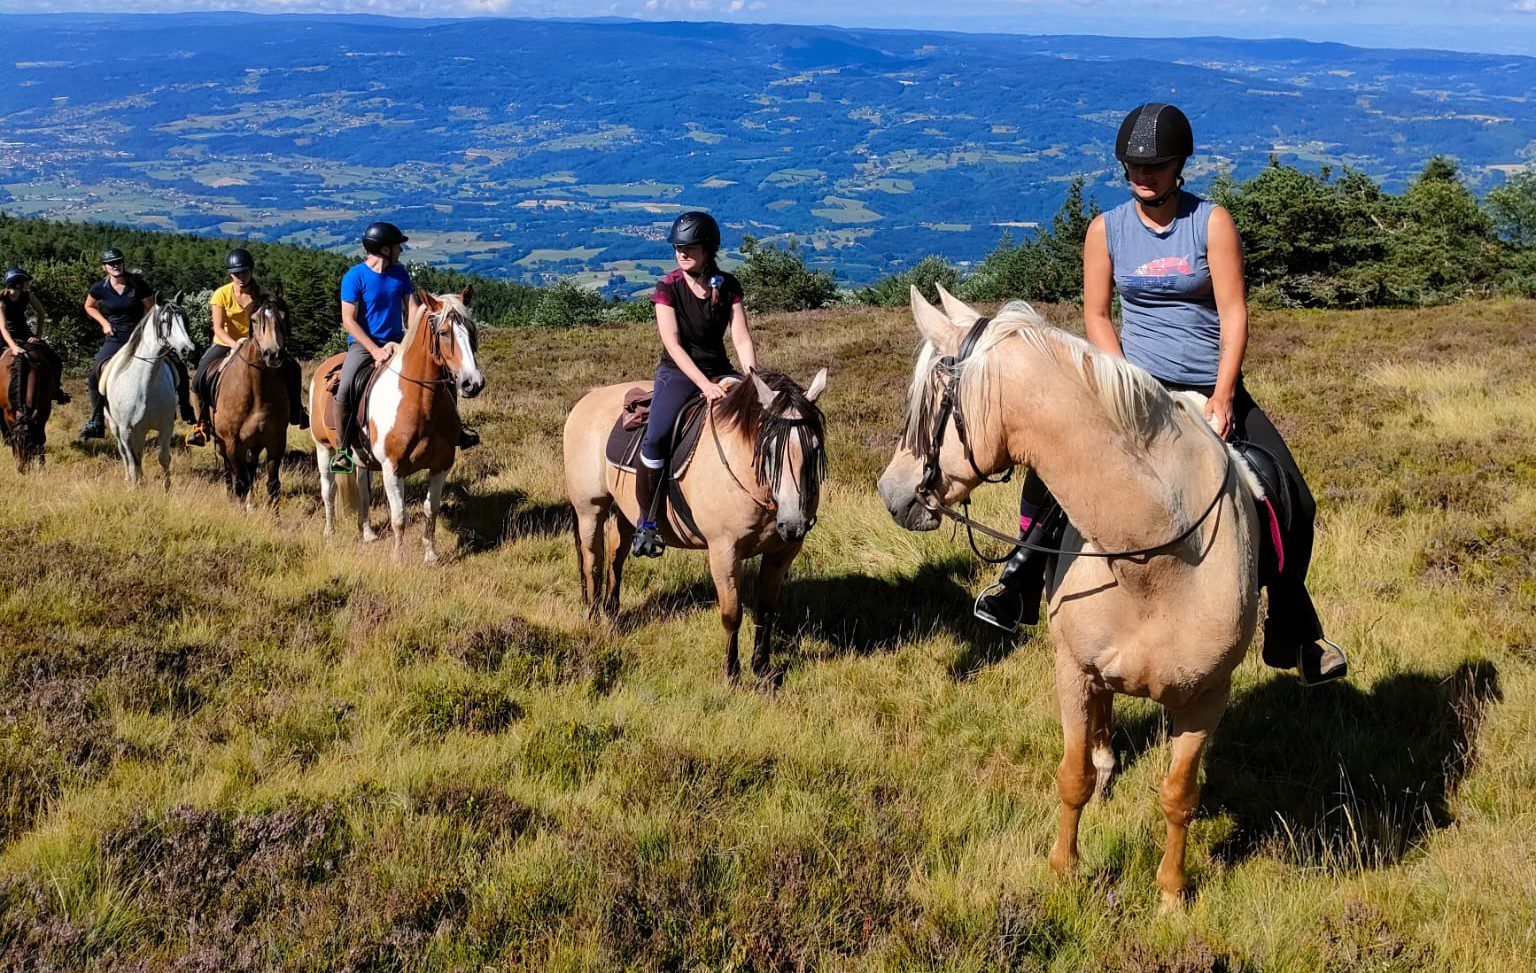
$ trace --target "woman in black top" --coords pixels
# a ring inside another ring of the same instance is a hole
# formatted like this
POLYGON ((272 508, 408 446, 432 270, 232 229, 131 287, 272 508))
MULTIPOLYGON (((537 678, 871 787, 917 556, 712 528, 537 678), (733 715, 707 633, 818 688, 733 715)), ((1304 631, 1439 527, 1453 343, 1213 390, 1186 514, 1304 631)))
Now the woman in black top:
POLYGON ((670 438, 678 415, 689 400, 700 394, 712 402, 726 395, 717 380, 736 373, 727 354, 724 339, 728 329, 743 370, 749 371, 756 366, 755 350, 743 307, 743 290, 735 277, 719 270, 716 260, 721 241, 720 227, 710 214, 694 211, 678 216, 667 237, 674 248, 678 268, 660 279, 652 296, 664 351, 656 372, 653 398, 637 467, 636 488, 641 520, 631 545, 635 556, 659 557, 664 547, 656 527, 665 509, 665 490, 657 488, 663 481, 671 447, 670 438))
MULTIPOLYGON (((25 317, 30 309, 36 316, 40 333, 45 316, 43 307, 30 288, 31 276, 18 267, 6 271, 4 278, 4 289, 0 291, 0 339, 17 360, 23 362, 30 358, 43 361, 53 369, 56 378, 62 376, 62 364, 57 355, 38 333, 33 332, 25 317)), ((55 400, 62 404, 71 400, 59 386, 55 392, 55 400)))
MULTIPOLYGON (((93 285, 84 302, 85 311, 101 328, 105 339, 93 362, 88 381, 92 410, 91 417, 81 431, 80 439, 103 438, 105 398, 98 387, 101 367, 127 343, 137 325, 157 303, 155 294, 141 277, 126 270, 124 254, 118 248, 109 248, 100 255, 105 278, 93 285)), ((191 424, 195 419, 189 398, 187 369, 176 355, 165 358, 174 373, 182 420, 191 424)))

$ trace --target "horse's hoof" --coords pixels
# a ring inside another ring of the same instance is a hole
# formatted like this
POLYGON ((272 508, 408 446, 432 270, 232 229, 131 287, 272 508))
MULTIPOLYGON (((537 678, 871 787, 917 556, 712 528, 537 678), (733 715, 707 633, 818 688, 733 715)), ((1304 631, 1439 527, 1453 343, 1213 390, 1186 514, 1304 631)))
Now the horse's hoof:
POLYGON ((1078 854, 1053 849, 1049 857, 1049 864, 1058 877, 1065 879, 1072 877, 1076 872, 1079 862, 1078 854))
POLYGON ((1174 891, 1164 890, 1159 890, 1159 914, 1165 915, 1182 913, 1186 910, 1187 902, 1187 896, 1184 889, 1174 891))
POLYGON ((428 550, 424 556, 424 563, 428 565, 435 565, 439 563, 439 555, 434 551, 428 550))

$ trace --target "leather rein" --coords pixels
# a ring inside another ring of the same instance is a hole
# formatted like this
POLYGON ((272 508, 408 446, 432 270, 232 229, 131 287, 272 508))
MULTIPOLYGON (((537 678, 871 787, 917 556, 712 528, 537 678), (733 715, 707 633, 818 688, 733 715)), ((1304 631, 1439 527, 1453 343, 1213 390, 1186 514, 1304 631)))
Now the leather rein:
POLYGON ((969 330, 954 355, 941 357, 934 365, 933 376, 943 373, 940 403, 925 445, 923 474, 916 493, 926 509, 965 526, 970 547, 979 559, 993 563, 1005 561, 1022 548, 1051 555, 1117 559, 1143 557, 1161 553, 1179 545, 1192 536, 1214 512, 1228 489, 1233 475, 1232 458, 1224 446, 1225 466, 1220 486, 1199 517, 1178 535, 1164 542, 1135 550, 1107 551, 1071 550, 1043 546, 980 524, 969 515, 970 499, 962 501, 963 512, 940 502, 936 492, 943 478, 940 456, 948 425, 952 421, 967 461, 982 483, 1002 483, 1011 480, 1013 466, 996 476, 988 476, 977 464, 969 438, 959 391, 962 367, 992 322, 992 318, 982 316, 969 330), (1009 553, 999 558, 988 557, 979 550, 974 537, 977 532, 1010 545, 1009 553))

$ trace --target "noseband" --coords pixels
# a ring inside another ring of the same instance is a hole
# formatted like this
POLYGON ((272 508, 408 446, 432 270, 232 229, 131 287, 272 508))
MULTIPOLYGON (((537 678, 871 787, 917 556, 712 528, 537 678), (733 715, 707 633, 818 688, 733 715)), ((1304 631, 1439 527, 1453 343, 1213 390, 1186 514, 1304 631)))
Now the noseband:
POLYGON ((940 401, 931 430, 926 432, 923 474, 915 494, 927 509, 965 526, 972 551, 981 560, 996 564, 1008 560, 1021 548, 1046 554, 1115 559, 1142 557, 1163 552, 1180 544, 1192 535, 1214 512, 1232 479, 1233 467, 1230 451, 1223 445, 1225 464, 1221 484, 1205 510, 1179 535, 1162 543, 1137 550, 1111 551, 1066 550, 1038 545, 977 523, 969 516, 970 498, 961 501, 964 513, 940 502, 937 492, 943 477, 940 456, 948 424, 952 420, 966 459, 982 483, 1001 483, 1011 481, 1013 466, 996 476, 989 476, 978 467, 968 435, 959 389, 962 367, 993 320, 984 316, 976 321, 963 339, 954 355, 942 357, 935 363, 932 376, 943 383, 940 401), (989 557, 980 551, 975 540, 976 532, 1011 545, 1010 552, 1000 557, 989 557))

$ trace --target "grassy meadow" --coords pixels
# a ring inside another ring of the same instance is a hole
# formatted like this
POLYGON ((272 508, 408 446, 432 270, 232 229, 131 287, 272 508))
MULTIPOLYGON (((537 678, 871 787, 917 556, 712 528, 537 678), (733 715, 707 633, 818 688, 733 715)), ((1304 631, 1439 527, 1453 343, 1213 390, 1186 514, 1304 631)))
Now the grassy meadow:
MULTIPOLYGON (((171 491, 126 488, 111 445, 73 446, 85 392, 52 421, 48 468, 24 477, 0 462, 0 970, 737 970, 1490 971, 1536 969, 1536 356, 1536 303, 1478 303, 1420 311, 1258 312, 1248 375, 1253 392, 1289 436, 1323 509, 1313 585, 1332 635, 1352 650, 1349 683, 1306 691, 1250 654, 1209 755, 1189 860, 1196 892, 1185 914, 1159 916, 1154 878, 1164 828, 1155 793, 1167 760, 1159 711, 1137 700, 1116 701, 1119 779, 1111 799, 1085 812, 1080 876, 1059 882, 1044 860, 1055 829, 1059 740, 1048 639, 1001 640, 968 621, 971 597, 991 576, 949 531, 911 535, 892 525, 873 488, 896 433, 916 336, 905 311, 839 309, 760 319, 762 357, 804 381, 825 363, 832 474, 816 528, 789 578, 775 689, 724 684, 720 630, 702 554, 629 564, 620 625, 599 631, 585 621, 559 471, 563 413, 588 386, 647 374, 657 344, 647 327, 490 333, 483 342, 489 390, 467 410, 486 438, 453 472, 440 539, 446 565, 421 566, 417 502, 407 565, 389 564, 388 546, 323 539, 308 434, 293 433, 280 513, 244 513, 225 500, 210 451, 177 452, 171 491)), ((978 507, 995 524, 1011 520, 1013 488, 986 488, 978 507)))

